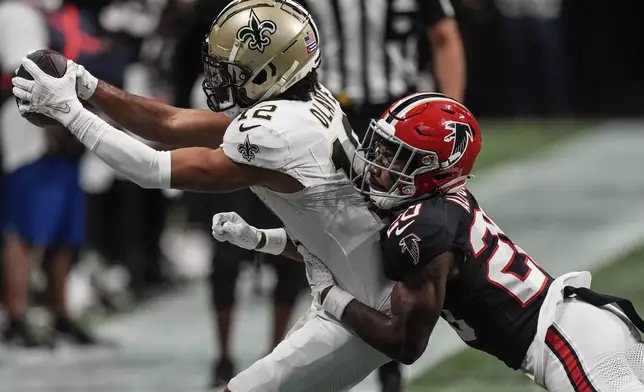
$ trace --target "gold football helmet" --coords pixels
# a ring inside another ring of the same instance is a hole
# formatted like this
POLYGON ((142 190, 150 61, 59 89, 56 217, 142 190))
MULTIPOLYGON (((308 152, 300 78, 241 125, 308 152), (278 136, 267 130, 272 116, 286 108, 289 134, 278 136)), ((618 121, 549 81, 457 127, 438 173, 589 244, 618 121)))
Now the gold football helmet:
POLYGON ((268 99, 282 93, 319 66, 320 60, 319 37, 318 30, 310 14, 297 2, 290 0, 234 0, 216 18, 203 45, 202 55, 205 71, 203 89, 207 97, 208 106, 215 111, 224 111, 234 115, 257 102, 268 99))

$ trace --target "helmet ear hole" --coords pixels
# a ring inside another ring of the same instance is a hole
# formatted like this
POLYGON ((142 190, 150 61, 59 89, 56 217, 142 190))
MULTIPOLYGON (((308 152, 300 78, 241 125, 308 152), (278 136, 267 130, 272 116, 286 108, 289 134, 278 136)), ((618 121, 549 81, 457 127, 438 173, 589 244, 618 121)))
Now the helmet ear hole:
POLYGON ((268 75, 266 69, 262 69, 255 77, 254 79, 253 77, 252 83, 256 85, 261 85, 267 81, 268 77, 268 75))

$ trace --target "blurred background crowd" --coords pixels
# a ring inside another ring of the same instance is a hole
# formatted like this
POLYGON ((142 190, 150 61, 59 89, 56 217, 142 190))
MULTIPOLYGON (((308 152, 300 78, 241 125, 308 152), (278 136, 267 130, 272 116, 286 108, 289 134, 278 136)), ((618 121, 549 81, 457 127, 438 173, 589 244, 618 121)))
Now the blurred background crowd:
MULTIPOLYGON (((213 242, 210 235, 210 219, 215 212, 234 210, 259 227, 275 227, 280 224, 247 190, 230 195, 209 195, 141 189, 123 178, 81 148, 64 130, 42 130, 19 118, 9 81, 26 52, 49 46, 81 64, 99 78, 132 92, 182 107, 206 107, 202 90, 201 46, 204 36, 227 0, 0 0, 0 128, 3 171, 2 254, 3 343, 23 347, 55 347, 61 339, 83 345, 97 343, 88 319, 135 310, 140 303, 177 290, 190 281, 210 279, 219 355, 213 363, 213 384, 222 384, 238 370, 228 350, 235 298, 235 283, 242 267, 255 272, 243 276, 261 281, 260 273, 266 265, 273 269, 277 278, 273 294, 273 345, 280 341, 290 321, 293 304, 307 286, 302 266, 274 257, 269 258, 213 242)), ((393 100, 416 89, 441 91, 461 101, 479 118, 503 118, 513 122, 541 119, 640 117, 644 99, 644 58, 639 54, 644 36, 639 20, 644 13, 644 2, 630 0, 310 0, 303 2, 317 19, 323 56, 321 79, 339 99, 359 135, 393 100)), ((381 381, 393 391, 399 389, 399 380, 388 381, 386 374, 381 381)))

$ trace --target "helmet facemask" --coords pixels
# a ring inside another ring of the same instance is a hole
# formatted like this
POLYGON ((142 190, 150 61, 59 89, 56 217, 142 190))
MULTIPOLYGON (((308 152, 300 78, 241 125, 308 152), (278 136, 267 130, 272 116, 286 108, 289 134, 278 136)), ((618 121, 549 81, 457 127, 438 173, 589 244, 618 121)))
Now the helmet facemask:
POLYGON ((202 84, 203 91, 206 94, 208 107, 212 110, 218 112, 223 112, 250 107, 254 102, 247 97, 244 87, 253 73, 233 63, 209 54, 208 44, 208 39, 203 43, 202 54, 202 60, 204 64, 204 72, 205 78, 202 84))
POLYGON ((360 167, 361 171, 354 174, 351 179, 355 188, 363 194, 369 195, 373 203, 381 209, 391 209, 416 199, 419 192, 415 179, 418 175, 440 169, 439 157, 435 152, 418 149, 404 142, 394 135, 394 127, 383 120, 372 120, 369 128, 359 147, 353 155, 353 169, 360 167), (376 175, 384 172, 389 174, 383 178, 388 179, 386 184, 376 175))

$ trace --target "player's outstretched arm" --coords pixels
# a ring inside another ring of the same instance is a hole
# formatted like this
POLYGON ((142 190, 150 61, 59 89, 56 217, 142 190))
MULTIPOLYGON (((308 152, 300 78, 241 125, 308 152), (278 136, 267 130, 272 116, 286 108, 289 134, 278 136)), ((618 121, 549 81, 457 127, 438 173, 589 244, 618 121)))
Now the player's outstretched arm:
MULTIPOLYGON (((276 191, 289 193, 301 190, 302 186, 297 180, 280 172, 263 169, 261 165, 253 166, 233 162, 221 149, 197 147, 166 151, 156 151, 145 144, 116 129, 82 106, 79 97, 88 97, 102 89, 93 82, 88 82, 88 77, 82 78, 82 95, 78 86, 78 74, 88 74, 78 65, 68 60, 65 75, 55 78, 45 73, 32 61, 25 57, 22 64, 34 79, 30 80, 17 76, 12 79, 14 95, 21 100, 18 106, 21 114, 40 113, 54 119, 67 128, 91 151, 113 168, 141 186, 147 188, 172 188, 211 192, 227 192, 255 185, 264 185, 276 191)), ((259 151, 259 147, 248 142, 243 146, 235 146, 231 149, 242 155, 238 158, 249 162, 259 151)), ((153 111, 154 104, 140 104, 131 103, 135 111, 147 106, 149 111, 144 116, 152 123, 152 117, 163 117, 163 112, 173 110, 159 106, 153 111)), ((111 89, 103 85, 104 94, 118 96, 118 91, 107 92, 111 89)), ((283 155, 272 154, 280 163, 283 155)), ((121 102, 122 109, 126 109, 125 103, 121 102)), ((126 104, 129 98, 122 98, 126 104)))
POLYGON ((98 81, 96 88, 88 101, 101 110, 118 123, 130 131, 148 140, 160 142, 175 147, 209 147, 215 149, 222 143, 223 136, 231 120, 224 115, 207 110, 193 109, 182 109, 165 104, 161 102, 128 93, 103 81, 98 81))
POLYGON ((217 148, 222 143, 224 133, 231 121, 226 116, 205 110, 190 110, 177 108, 152 100, 132 95, 99 80, 73 61, 67 60, 67 69, 63 77, 55 78, 45 73, 31 60, 24 58, 22 64, 34 79, 28 80, 19 76, 12 78, 13 94, 20 99, 19 110, 22 115, 34 112, 44 114, 58 121, 65 127, 69 127, 70 122, 83 110, 79 98, 88 100, 126 128, 146 139, 163 143, 174 147, 187 146, 199 146, 217 148))
MULTIPOLYGON (((440 315, 444 302, 446 281, 453 258, 452 252, 446 252, 436 257, 421 271, 416 270, 394 286, 391 299, 392 313, 390 317, 354 299, 350 301, 342 311, 340 319, 368 344, 395 360, 405 364, 412 364, 421 356, 426 349, 429 337, 440 315)), ((347 293, 337 286, 325 289, 322 295, 323 307, 333 314, 338 311, 338 304, 346 303, 347 293)))
MULTIPOLYGON (((265 185, 279 192, 293 192, 301 189, 301 184, 291 177, 281 173, 247 165, 235 163, 227 157, 221 149, 216 150, 200 147, 181 149, 172 152, 155 150, 143 143, 116 129, 82 106, 78 98, 78 74, 84 74, 82 67, 68 60, 66 74, 59 78, 55 78, 45 73, 32 61, 26 58, 22 64, 34 79, 30 80, 17 76, 12 79, 14 95, 21 100, 18 106, 21 114, 32 113, 40 113, 54 119, 67 128, 91 151, 113 168, 141 186, 147 188, 167 189, 172 187, 180 189, 216 192, 226 192, 243 188, 253 185, 265 185)), ((256 146, 249 146, 249 153, 259 148, 256 146)), ((83 83, 85 87, 96 84, 90 83, 83 83)))
POLYGON ((223 150, 198 147, 177 149, 172 151, 158 151, 120 131, 86 109, 80 108, 78 114, 74 115, 73 119, 64 125, 91 151, 114 169, 142 187, 149 188, 166 189, 170 188, 186 190, 219 193, 224 193, 256 185, 263 185, 280 192, 293 192, 301 189, 301 184, 286 174, 253 166, 237 163, 228 158, 223 150))

